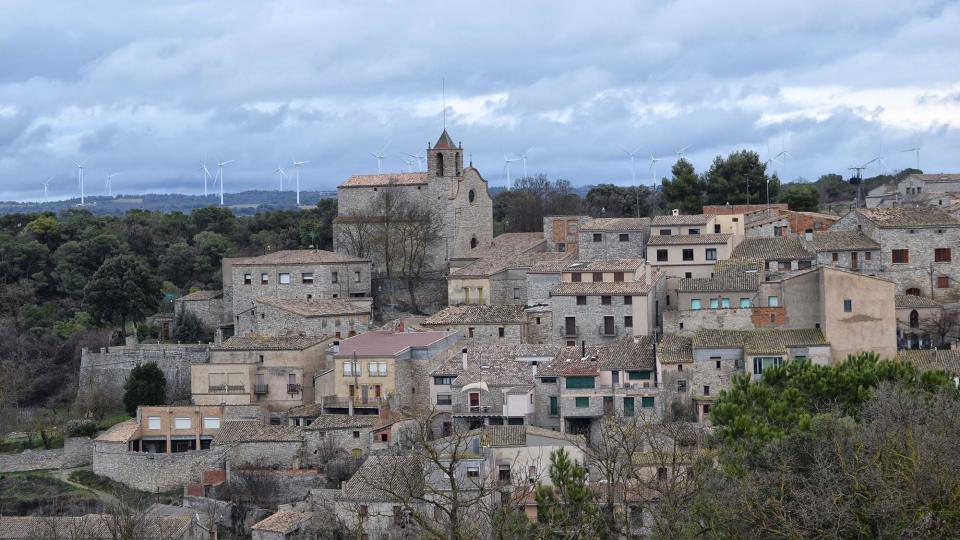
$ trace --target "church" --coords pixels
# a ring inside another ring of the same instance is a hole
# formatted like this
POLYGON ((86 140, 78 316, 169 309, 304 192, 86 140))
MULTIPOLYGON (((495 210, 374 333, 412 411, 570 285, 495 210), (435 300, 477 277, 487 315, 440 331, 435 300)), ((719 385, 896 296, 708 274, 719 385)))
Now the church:
POLYGON ((451 259, 465 256, 472 248, 491 245, 493 235, 492 199, 487 182, 471 163, 465 169, 463 165, 464 152, 462 146, 454 143, 445 128, 436 143, 426 149, 427 172, 389 173, 352 176, 337 187, 338 215, 333 224, 334 251, 370 259, 373 263, 374 272, 383 272, 385 267, 382 255, 369 240, 386 220, 383 216, 383 198, 387 190, 394 197, 413 202, 429 210, 437 223, 438 235, 427 251, 427 267, 433 272, 447 272, 451 259))

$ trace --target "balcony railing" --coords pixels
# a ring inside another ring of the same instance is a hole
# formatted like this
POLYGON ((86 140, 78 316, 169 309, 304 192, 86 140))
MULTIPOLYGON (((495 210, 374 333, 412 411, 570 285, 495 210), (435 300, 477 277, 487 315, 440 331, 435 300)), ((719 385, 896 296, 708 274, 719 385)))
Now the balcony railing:
POLYGON ((244 385, 211 385, 207 388, 209 393, 245 393, 246 391, 244 385))
POLYGON ((210 385, 208 389, 209 393, 225 393, 227 388, 226 385, 210 385))
POLYGON ((577 337, 579 334, 579 326, 575 326, 571 328, 564 326, 561 330, 561 337, 566 337, 568 338, 573 337, 577 337))
POLYGON ((496 415, 503 414, 503 405, 479 405, 455 404, 453 407, 453 414, 476 414, 481 415, 485 414, 496 415))
POLYGON ((611 328, 606 328, 605 325, 599 325, 598 332, 600 336, 608 337, 612 337, 617 335, 617 329, 615 325, 611 328))
POLYGON ((227 388, 227 393, 244 393, 246 392, 245 387, 244 385, 228 385, 227 388))
POLYGON ((384 398, 370 396, 366 398, 358 397, 323 396, 322 403, 324 407, 335 408, 348 408, 352 403, 354 407, 379 407, 384 398))
POLYGON ((287 392, 291 394, 293 394, 298 393, 302 391, 302 385, 293 383, 289 383, 291 384, 287 384, 287 392))
POLYGON ((254 389, 254 393, 258 395, 263 395, 268 393, 268 385, 266 384, 255 384, 254 389))

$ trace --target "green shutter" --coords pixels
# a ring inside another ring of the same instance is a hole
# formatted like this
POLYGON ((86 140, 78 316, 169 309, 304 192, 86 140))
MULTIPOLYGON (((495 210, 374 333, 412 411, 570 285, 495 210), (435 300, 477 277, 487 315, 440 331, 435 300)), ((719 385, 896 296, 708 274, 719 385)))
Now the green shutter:
POLYGON ((623 400, 624 416, 634 416, 635 412, 635 401, 633 397, 624 397, 623 400))
POLYGON ((554 416, 558 415, 559 411, 559 407, 558 398, 554 396, 550 397, 549 407, 550 415, 554 416))
POLYGON ((645 396, 641 398, 641 404, 642 408, 654 408, 655 398, 652 396, 645 396))
POLYGON ((589 406, 589 397, 576 397, 575 400, 575 406, 578 408, 588 408, 589 406))
POLYGON ((651 377, 651 371, 629 371, 628 374, 629 380, 649 380, 651 377))
POLYGON ((571 389, 591 389, 595 388, 595 377, 591 376, 576 376, 572 377, 566 377, 566 388, 571 389))

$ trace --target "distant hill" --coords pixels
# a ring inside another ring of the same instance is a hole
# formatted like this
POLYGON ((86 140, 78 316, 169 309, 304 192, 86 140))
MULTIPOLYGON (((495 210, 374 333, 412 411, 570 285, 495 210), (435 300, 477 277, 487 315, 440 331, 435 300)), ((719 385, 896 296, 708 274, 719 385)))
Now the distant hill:
MULTIPOLYGON (((193 209, 219 205, 219 197, 212 195, 205 197, 201 195, 167 194, 142 194, 138 195, 94 196, 86 197, 84 208, 95 214, 102 215, 121 215, 130 209, 140 209, 167 212, 179 211, 188 213, 193 209)), ((234 193, 225 193, 224 198, 225 206, 231 208, 237 215, 248 215, 264 211, 296 208, 296 194, 291 191, 265 191, 256 190, 234 193)), ((40 202, 0 202, 0 214, 41 212, 48 211, 57 212, 79 206, 79 198, 58 201, 40 202)), ((336 198, 336 191, 300 191, 301 207, 314 207, 321 199, 336 198)))

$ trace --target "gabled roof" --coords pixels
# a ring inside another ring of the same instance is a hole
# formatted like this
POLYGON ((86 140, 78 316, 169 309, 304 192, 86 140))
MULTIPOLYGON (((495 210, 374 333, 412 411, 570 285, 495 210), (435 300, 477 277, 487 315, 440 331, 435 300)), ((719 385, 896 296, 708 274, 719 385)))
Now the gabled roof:
POLYGON ((949 227, 960 226, 960 222, 948 213, 938 208, 927 206, 925 207, 901 207, 865 208, 854 210, 881 228, 889 228, 934 227, 938 226, 949 227))
POLYGON ((933 299, 928 298, 915 295, 895 295, 895 305, 896 309, 936 308, 943 307, 943 304, 933 299))
POLYGON ((551 295, 556 296, 606 295, 622 295, 641 296, 649 293, 650 287, 644 279, 637 281, 603 282, 562 282, 553 286, 551 290, 551 295))
POLYGON ((955 375, 960 375, 960 350, 950 350, 930 349, 928 350, 908 350, 900 351, 897 355, 897 360, 911 364, 922 372, 936 370, 946 371, 955 375))
POLYGON ((911 174, 905 179, 910 180, 918 180, 930 183, 939 183, 946 182, 950 183, 955 182, 960 182, 960 174, 952 173, 932 173, 930 174, 911 174))
POLYGON ((700 329, 695 333, 692 343, 694 349, 742 348, 746 354, 784 354, 787 348, 810 346, 825 346, 829 345, 821 330, 804 328, 805 329, 776 329, 734 330, 700 329))
POLYGON ((664 215, 652 217, 651 226, 670 226, 693 225, 706 225, 715 216, 703 214, 698 214, 694 215, 664 215))
POLYGON ((341 498, 347 500, 373 502, 391 502, 401 499, 407 500, 422 497, 425 474, 423 463, 416 455, 410 454, 382 453, 370 455, 361 465, 354 475, 343 485, 341 498))
POLYGON ((651 222, 651 218, 645 217, 640 218, 592 218, 587 220, 580 228, 581 231, 643 231, 649 228, 651 222))
POLYGON ((880 245, 860 231, 854 230, 831 230, 813 234, 810 240, 804 240, 805 243, 816 252, 835 251, 845 251, 876 250, 880 249, 880 245))
POLYGON ((136 435, 139 429, 136 419, 130 419, 116 424, 103 433, 94 440, 102 442, 128 442, 136 435))
POLYGON ((354 175, 336 187, 341 188, 369 187, 404 186, 427 185, 429 176, 426 172, 413 172, 411 173, 387 173, 363 175, 354 175))
POLYGON ((525 322, 524 306, 520 305, 496 304, 491 305, 467 304, 466 305, 450 306, 422 321, 421 325, 426 326, 472 324, 521 324, 525 322))
POLYGON ((369 314, 371 309, 361 307, 345 299, 338 298, 320 299, 287 298, 269 297, 257 297, 256 301, 302 317, 320 317, 340 315, 354 315, 369 314))
POLYGON ((805 248, 799 237, 792 236, 745 238, 733 251, 730 258, 776 260, 813 260, 816 256, 805 248))
POLYGON ((652 341, 649 336, 634 336, 618 339, 614 344, 597 349, 597 354, 599 361, 598 369, 603 371, 622 370, 632 370, 651 371, 655 369, 655 364, 652 341))
POLYGON ((769 209, 782 210, 788 210, 788 205, 784 203, 775 203, 770 205, 762 204, 750 204, 746 205, 742 204, 732 205, 708 205, 703 207, 702 212, 705 215, 730 215, 745 214, 769 209))
POLYGON ((692 345, 692 338, 685 336, 670 334, 665 334, 658 345, 658 361, 669 364, 693 362, 692 345))
POLYGON ((589 261, 577 261, 570 264, 563 270, 569 272, 625 272, 636 271, 642 268, 645 263, 644 258, 631 258, 627 259, 608 259, 589 261))
POLYGON ((342 340, 340 344, 340 351, 334 356, 341 357, 348 357, 355 353, 359 356, 395 356, 413 348, 425 348, 456 334, 452 332, 436 331, 413 332, 370 331, 342 340))
POLYGON ((300 442, 303 438, 301 428, 292 426, 264 424, 259 422, 249 421, 231 421, 224 422, 212 441, 212 445, 219 445, 235 443, 258 442, 300 442))
POLYGON ((560 349, 551 362, 538 366, 537 377, 580 376, 597 376, 599 369, 599 359, 597 355, 597 347, 588 347, 586 351, 587 357, 582 357, 582 347, 566 346, 560 349))
POLYGON ((695 235, 652 235, 648 241, 648 246, 685 245, 714 244, 724 244, 728 242, 732 235, 728 234, 699 234, 695 235))
POLYGON ((749 273, 735 272, 726 272, 717 274, 712 278, 683 278, 679 280, 678 292, 749 292, 758 291, 760 271, 753 271, 749 273))
MULTIPOLYGON (((489 346, 467 347, 467 367, 463 368, 462 347, 452 347, 445 352, 443 362, 431 372, 431 376, 455 376, 452 386, 459 386, 482 381, 492 386, 531 385, 533 381, 532 368, 527 362, 517 360, 521 347, 514 345, 497 345, 489 346)), ((556 346, 549 349, 556 350, 556 346)))
POLYGON ((457 148, 453 141, 449 135, 446 129, 443 130, 433 148, 436 149, 452 149, 457 148))
POLYGON ((223 293, 219 290, 214 291, 212 290, 200 290, 185 295, 178 299, 180 301, 206 301, 219 298, 222 298, 223 293))
MULTIPOLYGON (((309 426, 304 427, 304 431, 323 431, 343 429, 373 427, 379 423, 380 419, 378 415, 357 415, 335 414, 320 414, 314 419, 309 426)), ((290 416, 293 416, 293 410, 290 411, 290 416)))
POLYGON ((480 445, 487 447, 528 447, 528 437, 533 436, 553 439, 575 444, 582 442, 582 436, 570 434, 530 425, 491 425, 468 431, 458 436, 452 436, 441 439, 435 442, 441 444, 454 442, 458 439, 462 441, 476 436, 480 436, 480 445))
POLYGON ((312 518, 312 513, 305 512, 283 511, 279 511, 251 526, 253 531, 254 530, 287 534, 299 528, 304 523, 309 522, 312 518))
POLYGON ((235 258, 229 260, 235 266, 262 265, 305 264, 324 264, 357 263, 369 262, 369 260, 324 250, 311 250, 282 250, 260 256, 235 258))
POLYGON ((232 336, 221 344, 211 348, 212 351, 253 350, 304 350, 321 344, 328 340, 328 336, 310 337, 302 336, 280 337, 249 335, 247 336, 232 336))

